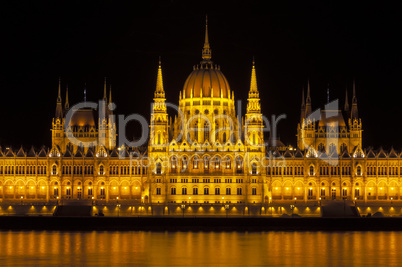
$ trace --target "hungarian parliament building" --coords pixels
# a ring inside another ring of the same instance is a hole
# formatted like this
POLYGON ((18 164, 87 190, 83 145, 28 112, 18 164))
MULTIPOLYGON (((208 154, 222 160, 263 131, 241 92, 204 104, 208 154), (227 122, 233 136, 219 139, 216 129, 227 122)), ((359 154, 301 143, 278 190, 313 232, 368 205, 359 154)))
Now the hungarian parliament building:
POLYGON ((48 148, 34 149, 16 149, 4 147, 0 148, 0 202, 14 201, 49 202, 66 199, 77 200, 94 200, 100 203, 109 203, 118 200, 122 202, 152 204, 191 203, 204 204, 221 203, 266 204, 278 202, 318 203, 323 200, 348 200, 361 202, 398 200, 401 188, 398 184, 402 174, 400 155, 392 149, 387 151, 362 148, 362 123, 359 117, 355 85, 350 104, 347 92, 344 107, 340 108, 313 111, 309 83, 306 92, 302 94, 300 121, 297 127, 297 147, 286 146, 277 138, 264 138, 264 130, 267 124, 262 113, 255 64, 251 66, 251 78, 246 115, 240 116, 236 114, 234 93, 219 66, 212 62, 207 25, 201 63, 194 67, 179 94, 178 112, 174 118, 168 115, 160 61, 157 73, 156 86, 149 125, 149 139, 144 145, 136 147, 118 144, 111 92, 107 92, 107 84, 105 79, 104 96, 98 109, 70 107, 66 91, 66 101, 62 102, 60 80, 55 115, 51 124, 52 146, 48 148))

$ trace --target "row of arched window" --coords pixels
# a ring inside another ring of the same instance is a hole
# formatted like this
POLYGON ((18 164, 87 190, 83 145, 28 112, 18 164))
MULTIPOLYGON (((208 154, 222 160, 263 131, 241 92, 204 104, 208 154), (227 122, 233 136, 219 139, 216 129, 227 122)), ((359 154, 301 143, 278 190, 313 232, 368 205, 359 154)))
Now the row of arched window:
POLYGON ((6 165, 4 166, 0 166, 0 175, 26 175, 24 174, 31 175, 36 175, 34 174, 45 175, 46 173, 46 166, 41 166, 43 165, 37 166, 31 166, 33 165, 26 166, 18 165, 16 166, 6 165))
POLYGON ((378 167, 372 166, 368 166, 367 168, 366 166, 367 175, 372 176, 378 175, 382 175, 397 176, 398 174, 398 170, 399 168, 399 173, 402 173, 402 167, 391 166, 389 167, 382 166, 378 167))
MULTIPOLYGON (((235 192, 232 192, 232 188, 228 187, 223 190, 222 191, 220 187, 215 187, 213 192, 209 187, 204 187, 203 190, 203 195, 213 195, 211 194, 218 195, 242 195, 243 193, 243 188, 241 187, 237 187, 235 192)), ((192 195, 198 195, 202 193, 202 191, 200 191, 198 187, 193 187, 191 193, 187 187, 182 187, 181 190, 181 195, 187 195, 192 193, 192 195)), ((170 190, 170 194, 172 195, 176 195, 179 193, 177 188, 175 187, 171 187, 170 190)), ((252 195, 257 195, 257 188, 255 187, 251 187, 252 195)), ((158 189, 157 187, 156 192, 157 195, 161 195, 161 191, 162 191, 159 187, 158 189)))
MULTIPOLYGON (((334 175, 341 175, 339 174, 346 175, 350 175, 351 173, 351 167, 347 167, 343 166, 342 167, 338 166, 330 166, 332 167, 326 166, 320 166, 319 170, 319 174, 323 176, 334 175)), ((314 167, 312 165, 310 168, 310 175, 314 175, 314 167), (313 169, 311 169, 312 167, 313 169)), ((362 167, 358 166, 359 171, 357 172, 361 173, 361 168, 362 167)))
MULTIPOLYGON (((78 175, 83 175, 81 174, 88 175, 93 175, 94 173, 94 167, 92 166, 62 166, 62 174, 65 175, 73 175, 71 174, 78 175)), ((57 170, 56 165, 53 165, 53 171, 52 169, 53 175, 57 174, 57 170)))
POLYGON ((266 169, 267 175, 279 176, 284 175, 288 176, 291 175, 303 175, 304 173, 304 167, 296 166, 292 167, 292 166, 288 167, 267 167, 266 169))
POLYGON ((142 169, 142 174, 146 174, 146 167, 135 166, 131 166, 131 174, 130 171, 130 167, 128 166, 110 166, 109 169, 109 174, 112 175, 141 175, 141 171, 142 169))
MULTIPOLYGON (((209 156, 201 158, 196 156, 190 161, 188 157, 184 156, 185 157, 182 157, 180 161, 176 157, 172 157, 170 161, 170 166, 172 171, 179 168, 183 169, 187 169, 190 165, 194 169, 198 169, 200 166, 200 164, 203 164, 204 169, 207 169, 211 167, 214 169, 220 169, 221 167, 226 169, 230 169, 232 166, 232 161, 230 157, 225 157, 222 159, 219 157, 210 158, 209 156)), ((235 159, 236 168, 242 168, 243 164, 242 158, 238 157, 235 159)))

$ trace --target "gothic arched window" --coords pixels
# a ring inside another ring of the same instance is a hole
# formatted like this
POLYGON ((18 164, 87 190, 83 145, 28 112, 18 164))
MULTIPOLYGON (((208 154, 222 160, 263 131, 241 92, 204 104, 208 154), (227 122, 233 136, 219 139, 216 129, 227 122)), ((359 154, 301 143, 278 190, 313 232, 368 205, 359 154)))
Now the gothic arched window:
POLYGON ((208 142, 207 141, 209 142, 209 124, 210 123, 206 122, 204 124, 204 142, 208 142))
POLYGON ((217 122, 215 122, 215 142, 219 142, 219 123, 217 122))
POLYGON ((100 175, 103 175, 104 173, 104 166, 102 165, 100 165, 99 171, 100 175))
POLYGON ((158 162, 156 165, 156 174, 161 174, 161 163, 158 162))
POLYGON ((194 129, 195 127, 194 138, 194 142, 198 142, 198 122, 195 122, 195 126, 194 129))
POLYGON ((362 175, 362 171, 361 166, 357 166, 357 174, 358 176, 362 175))
POLYGON ((254 162, 252 165, 252 174, 257 174, 257 166, 254 162))

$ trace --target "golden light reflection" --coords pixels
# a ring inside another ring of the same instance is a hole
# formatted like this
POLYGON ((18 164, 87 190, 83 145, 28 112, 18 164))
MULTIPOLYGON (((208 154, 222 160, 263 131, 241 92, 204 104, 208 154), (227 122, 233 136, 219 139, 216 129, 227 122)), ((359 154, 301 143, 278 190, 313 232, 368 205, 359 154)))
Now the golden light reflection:
POLYGON ((195 265, 212 266, 218 265, 239 266, 342 266, 346 262, 350 262, 357 266, 402 266, 402 256, 399 252, 402 232, 347 232, 343 233, 313 232, 261 232, 257 233, 231 232, 86 232, 55 232, 37 231, 25 232, 10 231, 0 233, 0 251, 6 265, 36 265, 40 263, 47 266, 53 265, 74 266, 99 266, 100 260, 102 265, 115 266, 124 265, 128 262, 135 266, 162 266, 168 264, 174 266, 191 266, 195 265), (173 253, 178 251, 182 253, 173 253))

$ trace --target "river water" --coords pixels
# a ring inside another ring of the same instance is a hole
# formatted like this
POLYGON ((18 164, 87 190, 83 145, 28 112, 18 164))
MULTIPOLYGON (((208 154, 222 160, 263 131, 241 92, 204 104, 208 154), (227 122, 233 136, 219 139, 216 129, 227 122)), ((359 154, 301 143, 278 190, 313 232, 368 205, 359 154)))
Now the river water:
POLYGON ((227 232, 95 232, 58 232, 36 231, 5 231, 0 233, 0 266, 54 265, 59 266, 124 266, 128 265, 139 266, 250 266, 402 266, 402 255, 401 250, 402 232, 339 232, 335 233, 319 232, 273 232, 251 233, 227 232))

